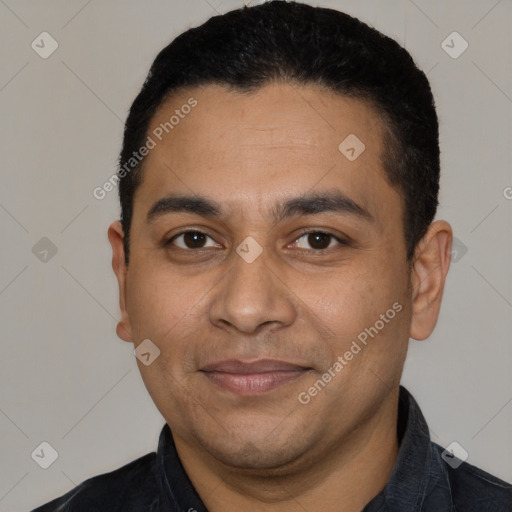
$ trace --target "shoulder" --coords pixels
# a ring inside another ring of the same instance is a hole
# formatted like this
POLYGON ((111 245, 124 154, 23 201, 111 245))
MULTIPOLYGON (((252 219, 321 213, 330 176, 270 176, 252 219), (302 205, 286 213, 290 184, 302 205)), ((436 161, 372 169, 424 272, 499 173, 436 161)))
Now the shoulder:
POLYGON ((33 510, 32 512, 56 512, 105 511, 109 512, 139 510, 141 506, 149 507, 158 495, 157 483, 155 478, 156 452, 145 455, 113 471, 89 478, 64 495, 52 501, 33 510))
MULTIPOLYGON (((512 509, 512 484, 508 483, 473 465, 463 461, 459 466, 455 468, 443 461, 450 483, 450 487, 453 501, 457 508, 466 512, 510 512, 512 509)), ((440 455, 445 449, 433 442, 440 455)))

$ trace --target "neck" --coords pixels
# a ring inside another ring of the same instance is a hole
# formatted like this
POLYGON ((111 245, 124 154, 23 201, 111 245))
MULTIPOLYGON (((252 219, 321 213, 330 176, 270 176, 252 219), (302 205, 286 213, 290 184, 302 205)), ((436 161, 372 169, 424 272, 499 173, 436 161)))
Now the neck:
POLYGON ((179 457, 192 483, 210 512, 229 512, 243 510, 249 512, 303 512, 307 510, 335 510, 345 512, 360 512, 368 502, 380 492, 387 483, 398 452, 397 425, 398 403, 398 389, 395 393, 391 393, 379 411, 366 422, 347 435, 335 446, 329 446, 313 454, 304 454, 301 458, 285 468, 278 468, 264 472, 229 467, 194 445, 177 436, 173 435, 179 457))

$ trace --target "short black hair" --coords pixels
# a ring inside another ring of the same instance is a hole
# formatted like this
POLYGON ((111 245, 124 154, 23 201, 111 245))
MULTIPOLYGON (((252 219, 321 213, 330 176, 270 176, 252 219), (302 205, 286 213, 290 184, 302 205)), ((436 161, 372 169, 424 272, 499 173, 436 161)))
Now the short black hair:
POLYGON ((427 77, 415 64, 409 53, 395 41, 354 17, 335 10, 280 0, 275 0, 257 6, 246 7, 213 17, 200 26, 188 30, 177 37, 158 54, 141 89, 130 109, 125 126, 118 173, 122 226, 125 234, 124 245, 127 265, 129 260, 129 237, 135 191, 141 182, 143 159, 127 171, 127 163, 135 152, 144 145, 151 120, 159 107, 173 92, 198 86, 221 85, 240 92, 255 91, 270 83, 284 83, 321 86, 344 96, 365 100, 378 112, 384 122, 384 152, 381 156, 387 182, 400 191, 404 206, 404 236, 406 243, 407 259, 411 264, 415 248, 435 216, 438 204, 440 161, 438 121, 433 97, 427 77))

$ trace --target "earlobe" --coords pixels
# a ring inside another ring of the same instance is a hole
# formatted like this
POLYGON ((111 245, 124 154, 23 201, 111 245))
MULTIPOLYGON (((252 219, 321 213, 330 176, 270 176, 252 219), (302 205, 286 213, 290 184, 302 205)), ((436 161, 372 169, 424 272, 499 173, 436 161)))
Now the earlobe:
POLYGON ((120 318, 116 328, 116 332, 119 338, 128 342, 133 342, 132 337, 132 332, 129 315, 126 308, 126 283, 128 268, 125 262, 125 254, 123 242, 124 240, 124 233, 120 221, 115 221, 109 227, 108 232, 108 236, 112 249, 112 266, 118 282, 119 294, 120 318))
POLYGON ((436 325, 439 314, 445 283, 451 260, 452 230, 450 225, 444 221, 435 221, 429 227, 427 232, 419 243, 416 250, 411 274, 412 286, 412 315, 410 337, 420 341, 429 337, 436 325))

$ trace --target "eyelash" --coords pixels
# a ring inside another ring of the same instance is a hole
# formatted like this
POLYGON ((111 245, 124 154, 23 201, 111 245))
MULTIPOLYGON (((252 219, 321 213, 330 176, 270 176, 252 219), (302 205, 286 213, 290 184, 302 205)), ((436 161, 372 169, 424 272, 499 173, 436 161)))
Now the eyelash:
MULTIPOLYGON (((339 245, 337 247, 351 245, 348 241, 328 231, 317 230, 312 230, 304 231, 292 242, 295 243, 303 237, 312 234, 319 234, 326 235, 337 241, 339 245)), ((163 246, 166 247, 172 245, 173 241, 183 235, 191 233, 205 235, 213 240, 213 237, 200 230, 189 229, 184 231, 179 232, 163 242, 163 246)), ((321 253, 334 248, 332 247, 328 247, 323 249, 305 249, 299 248, 301 251, 321 253)), ((208 248, 201 247, 196 249, 190 248, 176 247, 179 249, 190 252, 198 252, 202 250, 207 250, 208 248)))

